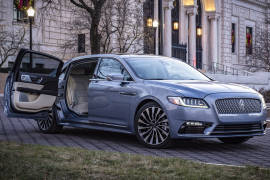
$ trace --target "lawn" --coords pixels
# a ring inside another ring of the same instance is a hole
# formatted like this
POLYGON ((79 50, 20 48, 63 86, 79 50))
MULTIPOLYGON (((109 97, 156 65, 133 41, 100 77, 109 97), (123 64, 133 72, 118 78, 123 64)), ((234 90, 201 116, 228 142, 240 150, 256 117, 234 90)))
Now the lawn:
POLYGON ((270 179, 270 169, 263 169, 256 167, 234 167, 210 165, 183 160, 176 158, 168 158, 154 157, 139 155, 98 151, 91 151, 78 148, 56 147, 52 147, 37 145, 23 145, 12 143, 0 142, 0 179, 45 179, 69 179, 128 179, 212 179, 241 179, 245 180, 250 179, 270 179))

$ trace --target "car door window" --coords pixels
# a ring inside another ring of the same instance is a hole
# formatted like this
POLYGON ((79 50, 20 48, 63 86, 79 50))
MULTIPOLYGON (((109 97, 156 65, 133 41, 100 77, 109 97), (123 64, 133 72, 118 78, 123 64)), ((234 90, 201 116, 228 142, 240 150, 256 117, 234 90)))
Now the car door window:
POLYGON ((60 62, 56 60, 46 56, 33 53, 26 53, 23 58, 21 62, 19 71, 23 73, 31 73, 48 76, 53 78, 56 77, 58 68, 60 62))
POLYGON ((123 76, 123 80, 128 81, 132 81, 132 79, 131 77, 122 64, 118 61, 114 59, 102 59, 100 63, 99 68, 97 74, 99 79, 100 78, 105 79, 107 76, 112 75, 119 75, 123 76))

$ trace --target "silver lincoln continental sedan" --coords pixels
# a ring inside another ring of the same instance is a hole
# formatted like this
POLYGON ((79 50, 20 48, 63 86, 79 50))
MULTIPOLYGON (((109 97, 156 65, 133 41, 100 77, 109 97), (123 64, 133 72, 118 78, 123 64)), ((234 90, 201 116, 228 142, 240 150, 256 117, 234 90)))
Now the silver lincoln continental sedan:
POLYGON ((15 64, 6 81, 5 92, 5 106, 4 110, 8 117, 17 117, 29 119, 35 119, 42 133, 54 133, 60 130, 64 126, 69 126, 124 133, 136 135, 140 142, 150 148, 161 148, 168 147, 173 139, 188 138, 217 138, 225 143, 242 143, 255 136, 265 135, 266 105, 262 96, 253 89, 235 84, 226 84, 212 80, 182 61, 167 57, 147 55, 117 55, 113 54, 99 55, 90 55, 73 58, 65 63, 53 56, 38 52, 22 49, 18 54, 15 64))

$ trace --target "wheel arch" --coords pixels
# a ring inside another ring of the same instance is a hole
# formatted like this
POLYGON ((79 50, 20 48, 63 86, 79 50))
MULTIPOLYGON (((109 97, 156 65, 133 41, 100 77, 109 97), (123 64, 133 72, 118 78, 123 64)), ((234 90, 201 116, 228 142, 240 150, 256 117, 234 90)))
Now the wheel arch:
POLYGON ((150 102, 153 102, 158 104, 163 110, 163 111, 167 113, 167 112, 162 102, 158 99, 152 96, 148 96, 143 98, 136 104, 134 109, 135 109, 132 114, 132 122, 131 120, 132 125, 131 125, 133 133, 135 132, 135 121, 136 115, 140 108, 146 104, 150 102))

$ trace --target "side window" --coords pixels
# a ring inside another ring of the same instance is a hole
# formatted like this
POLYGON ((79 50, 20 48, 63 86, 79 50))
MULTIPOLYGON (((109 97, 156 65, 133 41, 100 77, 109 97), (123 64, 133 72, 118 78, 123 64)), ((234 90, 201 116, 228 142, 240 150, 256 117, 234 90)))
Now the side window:
POLYGON ((128 81, 132 81, 132 79, 131 77, 122 64, 116 60, 112 59, 102 59, 100 63, 99 68, 97 74, 99 79, 100 78, 105 79, 107 76, 112 75, 118 75, 123 76, 123 80, 128 81))
POLYGON ((52 58, 37 54, 34 54, 26 53, 23 58, 20 65, 20 72, 30 73, 34 73, 51 77, 56 77, 57 72, 59 65, 60 62, 57 60, 52 58))

